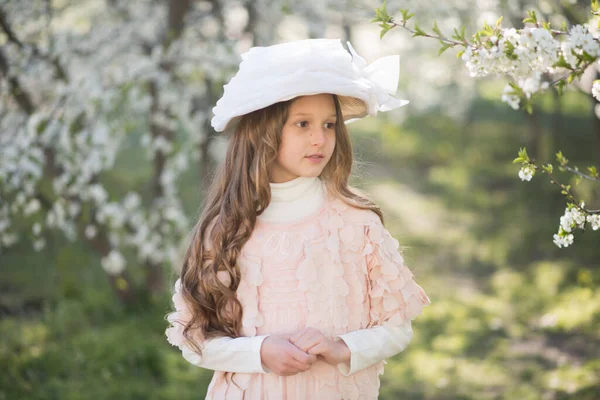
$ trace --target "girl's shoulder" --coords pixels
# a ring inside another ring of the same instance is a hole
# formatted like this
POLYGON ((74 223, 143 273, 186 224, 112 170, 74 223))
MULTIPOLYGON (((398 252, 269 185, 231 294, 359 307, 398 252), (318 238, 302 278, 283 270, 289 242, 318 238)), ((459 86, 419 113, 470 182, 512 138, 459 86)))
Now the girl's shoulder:
POLYGON ((338 198, 328 198, 332 212, 332 214, 341 216, 346 223, 350 223, 354 225, 361 225, 370 226, 382 224, 379 215, 374 211, 370 209, 365 209, 349 204, 338 198))

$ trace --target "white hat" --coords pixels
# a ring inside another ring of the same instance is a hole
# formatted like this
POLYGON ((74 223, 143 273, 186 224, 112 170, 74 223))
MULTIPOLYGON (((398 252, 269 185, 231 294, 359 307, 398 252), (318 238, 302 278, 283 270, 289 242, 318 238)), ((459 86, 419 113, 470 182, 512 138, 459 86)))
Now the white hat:
POLYGON ((399 55, 383 57, 368 65, 364 59, 358 55, 348 41, 349 53, 343 48, 340 39, 305 39, 264 47, 253 47, 243 54, 238 73, 224 87, 224 93, 212 110, 214 115, 210 123, 217 132, 223 132, 233 119, 276 103, 304 95, 327 93, 338 95, 344 120, 348 122, 369 115, 376 116, 378 111, 387 111, 407 105, 409 101, 395 98, 399 77, 399 55))

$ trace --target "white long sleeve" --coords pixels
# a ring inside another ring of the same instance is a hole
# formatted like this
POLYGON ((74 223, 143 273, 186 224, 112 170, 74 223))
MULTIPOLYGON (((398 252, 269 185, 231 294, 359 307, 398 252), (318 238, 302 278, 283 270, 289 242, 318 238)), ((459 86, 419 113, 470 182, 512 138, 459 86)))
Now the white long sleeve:
POLYGON ((220 337, 207 340, 203 343, 202 356, 200 356, 187 347, 182 348, 182 354, 185 359, 192 364, 203 368, 220 371, 224 371, 242 373, 266 373, 270 372, 261 362, 260 352, 263 341, 269 335, 260 335, 262 336, 233 338, 231 337, 220 337))
MULTIPOLYGON (((336 336, 333 340, 343 340, 349 347, 351 354, 350 363, 338 363, 338 368, 343 375, 347 376, 370 366, 382 360, 393 356, 403 351, 412 340, 413 334, 411 321, 399 326, 387 324, 358 330, 336 336)), ((261 363, 260 352, 262 343, 268 335, 236 338, 225 337, 217 338, 206 341, 202 358, 190 350, 183 350, 183 356, 188 362, 201 367, 213 370, 247 373, 268 373, 272 372, 261 363)))
POLYGON ((334 340, 343 340, 349 348, 351 353, 351 358, 349 363, 342 363, 338 364, 338 368, 343 375, 347 376, 375 364, 380 361, 393 356, 403 351, 408 345, 412 339, 413 335, 412 325, 410 321, 400 325, 383 324, 382 325, 350 332, 335 337, 334 340))

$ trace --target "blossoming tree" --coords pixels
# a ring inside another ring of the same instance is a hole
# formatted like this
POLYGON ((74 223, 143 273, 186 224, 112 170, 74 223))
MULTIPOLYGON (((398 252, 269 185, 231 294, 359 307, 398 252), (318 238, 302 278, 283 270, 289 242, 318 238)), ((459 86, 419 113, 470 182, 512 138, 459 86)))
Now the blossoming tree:
POLYGON ((151 1, 72 2, 61 9, 53 8, 50 2, 40 1, 3 3, 0 7, 0 28, 2 44, 0 51, 0 252, 29 236, 35 250, 43 250, 52 231, 59 231, 71 241, 83 240, 96 251, 115 291, 123 302, 134 300, 134 293, 126 266, 133 261, 144 266, 147 291, 160 294, 163 287, 163 266, 176 257, 180 240, 189 228, 176 185, 177 177, 189 167, 190 158, 199 155, 207 137, 204 128, 208 110, 200 106, 210 89, 207 82, 218 84, 237 61, 231 42, 210 36, 200 29, 201 22, 214 17, 215 10, 187 0, 171 0, 162 4, 151 1), (109 189, 107 181, 115 166, 115 160, 131 145, 146 153, 151 178, 147 188, 120 187, 109 189), (126 260, 125 253, 135 254, 135 260, 126 260))
MULTIPOLYGON (((568 85, 574 83, 590 68, 599 69, 600 41, 589 24, 600 24, 596 17, 600 14, 597 0, 591 0, 591 20, 582 24, 568 24, 565 20, 560 29, 553 29, 550 22, 543 21, 534 10, 523 20, 524 28, 503 28, 501 16, 493 26, 484 21, 483 28, 468 38, 465 26, 454 28, 451 36, 445 35, 435 22, 430 34, 411 21, 415 14, 408 9, 401 9, 398 18, 389 15, 385 3, 375 10, 376 14, 372 22, 378 23, 381 28, 381 37, 394 28, 399 28, 409 31, 414 38, 419 36, 437 39, 441 43, 440 54, 453 47, 461 48, 457 55, 465 64, 471 77, 500 76, 507 78, 508 82, 500 99, 515 110, 522 109, 531 114, 533 98, 550 88, 555 88, 560 95, 568 85)), ((523 164, 518 174, 521 180, 530 181, 537 171, 547 175, 553 184, 558 185, 566 199, 566 209, 553 240, 558 247, 567 247, 573 243, 575 229, 585 229, 587 223, 595 231, 600 229, 600 210, 587 209, 584 202, 576 198, 570 186, 559 182, 553 175, 553 164, 540 165, 528 156, 526 149, 522 147, 513 163, 523 164)), ((559 170, 574 173, 577 181, 583 179, 599 182, 600 178, 596 166, 589 166, 586 174, 569 165, 569 161, 560 151, 556 155, 559 170)), ((595 80, 590 90, 595 99, 600 101, 600 80, 595 80)))

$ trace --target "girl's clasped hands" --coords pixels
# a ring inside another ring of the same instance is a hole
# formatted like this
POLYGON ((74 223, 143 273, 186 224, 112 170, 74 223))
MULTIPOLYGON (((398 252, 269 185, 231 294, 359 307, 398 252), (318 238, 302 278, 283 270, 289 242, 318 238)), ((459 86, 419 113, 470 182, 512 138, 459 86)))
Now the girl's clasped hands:
POLYGON ((318 329, 307 327, 292 334, 269 335, 263 342, 261 349, 261 360, 264 365, 277 375, 284 376, 288 376, 309 370, 312 364, 320 359, 332 365, 349 361, 350 359, 350 350, 342 340, 336 341, 326 338, 318 329))

